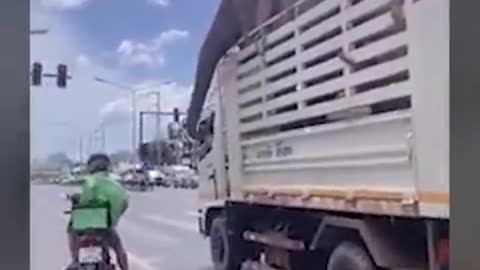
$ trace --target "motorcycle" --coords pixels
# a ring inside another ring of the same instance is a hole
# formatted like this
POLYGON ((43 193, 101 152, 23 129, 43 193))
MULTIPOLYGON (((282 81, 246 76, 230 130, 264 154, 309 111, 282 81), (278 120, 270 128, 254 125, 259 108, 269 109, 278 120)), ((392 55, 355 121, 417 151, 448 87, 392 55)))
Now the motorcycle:
POLYGON ((79 195, 77 194, 72 194, 70 195, 65 195, 71 204, 71 210, 65 211, 65 214, 71 215, 72 228, 79 237, 79 245, 78 256, 76 259, 77 264, 73 268, 71 267, 67 268, 67 270, 116 270, 115 264, 111 263, 110 248, 106 236, 109 229, 108 206, 82 207, 77 206, 79 195), (89 222, 82 221, 87 215, 89 222), (91 218, 96 215, 98 218, 91 218))

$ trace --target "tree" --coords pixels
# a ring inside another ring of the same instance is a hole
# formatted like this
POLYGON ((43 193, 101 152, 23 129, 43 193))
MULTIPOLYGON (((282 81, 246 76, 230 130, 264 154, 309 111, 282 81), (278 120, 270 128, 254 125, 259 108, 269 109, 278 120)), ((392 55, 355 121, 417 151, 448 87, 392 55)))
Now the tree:
POLYGON ((133 160, 133 155, 130 151, 126 150, 120 150, 109 155, 113 164, 117 164, 123 162, 127 162, 133 160))
POLYGON ((164 140, 158 140, 156 141, 152 141, 141 145, 139 151, 139 156, 141 161, 150 164, 157 164, 158 162, 170 165, 175 163, 174 153, 172 148, 168 142, 164 140))
POLYGON ((47 162, 48 166, 56 169, 71 168, 74 164, 74 163, 68 156, 68 155, 62 152, 58 152, 60 153, 55 153, 50 155, 47 159, 47 162))

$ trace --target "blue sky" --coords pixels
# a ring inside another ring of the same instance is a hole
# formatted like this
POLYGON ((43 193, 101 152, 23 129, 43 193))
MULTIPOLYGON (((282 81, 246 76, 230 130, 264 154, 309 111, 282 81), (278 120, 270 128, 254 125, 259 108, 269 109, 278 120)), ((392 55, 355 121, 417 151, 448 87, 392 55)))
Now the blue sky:
MULTIPOLYGON (((54 82, 46 79, 41 87, 31 87, 31 145, 32 157, 44 156, 57 151, 65 151, 73 157, 78 157, 80 136, 84 141, 85 151, 93 151, 98 149, 98 140, 88 138, 100 123, 105 123, 107 136, 107 151, 112 151, 131 148, 130 124, 129 117, 131 110, 129 93, 108 85, 97 83, 92 78, 96 76, 141 89, 139 92, 160 91, 162 96, 162 109, 169 110, 176 106, 185 109, 188 103, 196 62, 196 56, 218 6, 220 0, 31 0, 31 28, 49 28, 50 32, 42 36, 31 36, 31 61, 41 61, 46 72, 54 71, 57 63, 66 63, 73 77, 66 90, 56 88, 54 82), (162 81, 171 81, 169 85, 162 85, 162 81)), ((140 94, 137 105, 141 109, 150 109, 153 105, 152 95, 140 94)), ((146 137, 153 136, 151 127, 146 137)), ((169 119, 161 121, 165 124, 169 119)))

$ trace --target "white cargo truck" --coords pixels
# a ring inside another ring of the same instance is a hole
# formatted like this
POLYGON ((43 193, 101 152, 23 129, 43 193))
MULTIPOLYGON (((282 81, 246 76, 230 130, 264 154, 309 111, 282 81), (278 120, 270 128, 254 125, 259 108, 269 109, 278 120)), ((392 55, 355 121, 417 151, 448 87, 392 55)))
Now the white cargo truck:
POLYGON ((299 2, 250 33, 250 45, 233 48, 218 65, 210 91, 209 101, 199 125, 203 131, 197 151, 200 185, 199 230, 210 239, 212 259, 216 270, 257 269, 398 270, 403 269, 448 270, 449 255, 449 0, 309 0, 299 2))

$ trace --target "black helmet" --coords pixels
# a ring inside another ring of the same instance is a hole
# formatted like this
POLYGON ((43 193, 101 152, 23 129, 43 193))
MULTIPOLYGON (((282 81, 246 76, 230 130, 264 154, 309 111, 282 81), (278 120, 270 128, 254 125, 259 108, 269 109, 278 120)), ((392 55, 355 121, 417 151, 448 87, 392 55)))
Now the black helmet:
POLYGON ((99 172, 103 171, 107 171, 110 169, 111 163, 110 159, 107 154, 99 153, 95 154, 91 154, 87 161, 88 171, 91 173, 99 172))

